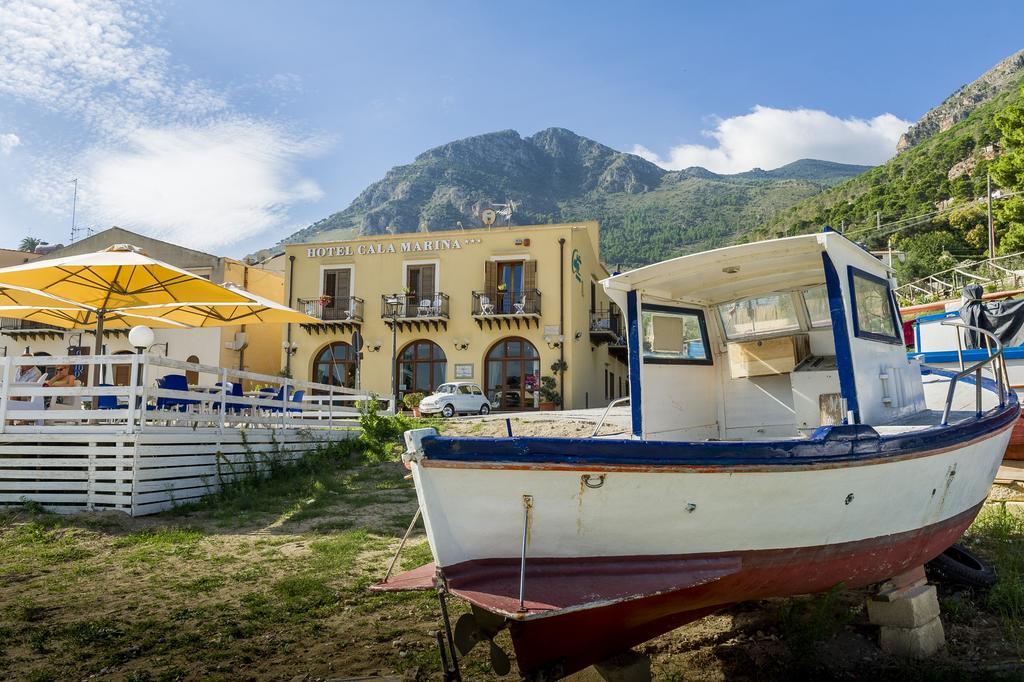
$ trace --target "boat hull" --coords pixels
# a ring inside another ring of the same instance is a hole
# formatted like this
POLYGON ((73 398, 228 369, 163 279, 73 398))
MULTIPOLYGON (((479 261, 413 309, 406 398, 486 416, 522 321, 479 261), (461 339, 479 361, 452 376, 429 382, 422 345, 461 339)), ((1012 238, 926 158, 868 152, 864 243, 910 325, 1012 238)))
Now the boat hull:
MULTIPOLYGON (((739 571, 693 587, 549 617, 511 623, 511 634, 520 671, 527 675, 544 673, 551 677, 567 674, 735 603, 749 600, 826 591, 838 585, 854 588, 882 581, 927 562, 955 542, 977 515, 979 504, 959 514, 927 527, 904 533, 842 544, 779 550, 745 551, 716 555, 715 559, 737 558, 742 567, 739 571)), ((466 567, 452 567, 451 574, 457 577, 466 567)), ((628 575, 622 575, 623 582, 631 579, 628 575)), ((489 608, 486 602, 477 605, 489 608)))

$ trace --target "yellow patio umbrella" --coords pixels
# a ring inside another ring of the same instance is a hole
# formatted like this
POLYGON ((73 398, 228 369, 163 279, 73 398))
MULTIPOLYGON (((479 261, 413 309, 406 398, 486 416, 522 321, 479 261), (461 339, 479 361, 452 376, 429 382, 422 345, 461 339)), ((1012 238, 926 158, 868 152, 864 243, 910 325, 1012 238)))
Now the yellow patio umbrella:
POLYGON ((223 303, 209 302, 185 304, 145 306, 125 309, 123 313, 144 316, 170 322, 178 323, 191 327, 230 326, 248 324, 320 324, 321 320, 231 284, 226 284, 225 288, 242 295, 248 299, 245 303, 223 303))
MULTIPOLYGON (((97 312, 91 309, 70 306, 53 298, 49 305, 44 304, 29 306, 0 306, 0 317, 22 319, 54 327, 69 329, 91 329, 97 327, 97 312)), ((167 328, 185 328, 186 325, 169 320, 164 320, 121 311, 105 313, 103 329, 125 329, 140 325, 167 328)))
MULTIPOLYGON (((98 355, 102 352, 102 334, 106 317, 128 308, 165 304, 180 304, 196 302, 215 303, 245 303, 246 297, 185 270, 152 258, 136 247, 119 243, 102 251, 61 258, 42 259, 0 270, 0 286, 15 287, 49 295, 90 310, 95 319, 96 339, 94 352, 98 355)), ((94 380, 98 383, 100 369, 97 364, 94 380)))

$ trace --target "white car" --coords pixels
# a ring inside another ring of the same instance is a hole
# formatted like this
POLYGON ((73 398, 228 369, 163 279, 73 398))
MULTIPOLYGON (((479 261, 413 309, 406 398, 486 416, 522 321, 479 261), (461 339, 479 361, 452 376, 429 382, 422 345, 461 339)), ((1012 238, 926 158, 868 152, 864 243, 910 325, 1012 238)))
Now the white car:
POLYGON ((466 413, 487 415, 490 411, 491 405, 478 384, 467 382, 451 382, 440 385, 434 393, 424 398, 419 405, 421 414, 440 414, 447 418, 459 413, 466 413))

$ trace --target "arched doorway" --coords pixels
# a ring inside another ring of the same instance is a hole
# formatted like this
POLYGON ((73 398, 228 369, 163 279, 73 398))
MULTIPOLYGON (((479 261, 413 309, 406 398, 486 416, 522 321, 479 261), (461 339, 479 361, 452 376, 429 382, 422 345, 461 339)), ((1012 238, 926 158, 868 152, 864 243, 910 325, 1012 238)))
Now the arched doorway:
MULTIPOLYGON (((186 376, 186 382, 189 386, 193 386, 199 384, 199 372, 196 370, 186 370, 185 374, 186 376)), ((194 364, 199 364, 199 358, 195 355, 191 355, 187 357, 186 362, 194 364)))
MULTIPOLYGON (((113 384, 116 386, 129 386, 131 383, 131 364, 118 363, 113 365, 113 384)), ((135 354, 134 351, 117 351, 113 355, 126 355, 130 356, 135 354)))
POLYGON ((420 392, 428 395, 433 392, 435 388, 445 382, 447 362, 444 352, 437 344, 429 340, 422 339, 411 342, 403 348, 399 356, 399 371, 400 401, 406 392, 420 392))
POLYGON ((314 358, 312 375, 314 382, 336 386, 351 388, 356 388, 356 355, 351 345, 346 342, 340 341, 329 344, 319 351, 314 358))
POLYGON ((485 361, 485 389, 487 396, 498 409, 511 410, 523 410, 534 409, 540 384, 540 355, 532 343, 520 337, 509 337, 499 341, 488 351, 485 361))

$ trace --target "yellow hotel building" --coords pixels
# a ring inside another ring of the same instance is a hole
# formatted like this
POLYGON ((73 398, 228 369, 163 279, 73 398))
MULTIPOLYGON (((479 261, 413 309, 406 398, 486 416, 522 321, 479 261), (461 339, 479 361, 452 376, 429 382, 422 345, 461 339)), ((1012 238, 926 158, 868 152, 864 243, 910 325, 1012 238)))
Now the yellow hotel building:
POLYGON ((429 393, 443 382, 463 380, 479 383, 497 410, 537 409, 542 375, 556 378, 565 409, 600 407, 628 392, 623 318, 605 296, 599 280, 609 275, 600 260, 597 222, 581 223, 379 235, 344 241, 287 245, 286 251, 286 296, 291 305, 323 321, 316 325, 290 325, 283 364, 292 376, 392 395, 393 332, 400 398, 408 392, 429 393), (352 344, 357 331, 364 344, 359 361, 352 344))

